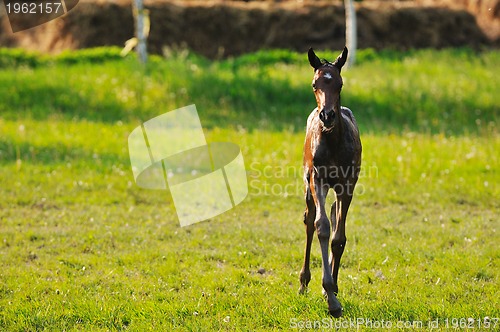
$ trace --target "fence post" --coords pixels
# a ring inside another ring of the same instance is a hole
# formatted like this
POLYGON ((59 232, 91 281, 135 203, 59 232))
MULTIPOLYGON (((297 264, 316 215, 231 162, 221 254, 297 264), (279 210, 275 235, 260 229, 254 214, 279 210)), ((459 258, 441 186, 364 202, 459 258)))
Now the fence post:
POLYGON ((344 0, 345 7, 346 25, 346 45, 349 50, 349 56, 347 60, 347 66, 350 67, 354 65, 355 61, 357 45, 357 31, 356 14, 354 5, 353 0, 344 0))
POLYGON ((147 45, 146 43, 149 26, 146 21, 147 19, 145 11, 143 5, 143 0, 133 0, 133 11, 135 20, 135 24, 137 43, 136 49, 140 62, 144 64, 147 62, 147 45))

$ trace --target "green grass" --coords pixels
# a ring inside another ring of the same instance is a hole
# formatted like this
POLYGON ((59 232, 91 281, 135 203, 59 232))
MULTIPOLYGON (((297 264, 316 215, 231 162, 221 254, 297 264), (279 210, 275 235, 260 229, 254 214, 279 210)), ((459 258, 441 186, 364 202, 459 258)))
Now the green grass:
MULTIPOLYGON (((205 126, 271 130, 286 130, 303 131, 305 114, 314 107, 314 99, 309 87, 313 72, 302 55, 286 51, 261 52, 219 62, 212 62, 187 52, 176 53, 167 62, 153 56, 147 68, 141 68, 134 58, 119 59, 118 50, 105 48, 101 50, 87 50, 77 54, 66 53, 54 58, 39 57, 17 51, 0 51, 0 85, 4 87, 0 92, 0 111, 5 119, 16 119, 21 115, 38 120, 56 117, 67 120, 84 118, 90 121, 110 122, 146 119, 179 106, 193 103, 199 106, 199 111, 205 126)), ((401 132, 410 130, 428 133, 465 134, 496 130, 496 121, 500 115, 497 77, 500 60, 498 51, 473 52, 467 49, 436 51, 427 50, 402 53, 390 52, 375 53, 371 50, 359 51, 358 67, 343 72, 345 87, 342 95, 344 104, 356 111, 363 132, 401 132)), ((338 54, 329 52, 319 54, 332 60, 338 54)))
MULTIPOLYGON (((363 171, 348 218, 348 241, 339 277, 340 299, 345 308, 343 319, 328 321, 327 306, 321 294, 321 266, 319 247, 314 239, 310 290, 304 297, 297 294, 304 242, 301 164, 304 122, 315 101, 309 87, 312 73, 304 55, 283 51, 268 51, 216 62, 185 53, 166 59, 154 58, 146 68, 139 67, 134 58, 120 59, 109 49, 49 58, 1 51, 0 84, 0 331, 125 330, 132 331, 288 330, 298 322, 346 323, 359 318, 391 322, 422 321, 424 326, 438 319, 440 329, 466 323, 463 319, 500 318, 499 282, 500 140, 498 132, 500 52, 494 50, 476 54, 468 50, 418 51, 405 53, 361 51, 359 65, 344 72, 343 104, 353 109, 362 129, 363 171), (147 119, 193 102, 197 105, 208 141, 229 141, 240 145, 248 172, 249 195, 241 205, 211 220, 180 229, 169 192, 139 189, 134 183, 128 157, 127 138, 131 130, 147 119)), ((332 59, 336 53, 319 54, 332 59)))

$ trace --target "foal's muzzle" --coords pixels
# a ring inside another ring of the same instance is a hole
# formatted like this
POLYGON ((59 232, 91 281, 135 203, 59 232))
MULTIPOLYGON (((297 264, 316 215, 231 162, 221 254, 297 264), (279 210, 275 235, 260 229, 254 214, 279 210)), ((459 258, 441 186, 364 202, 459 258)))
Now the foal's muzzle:
POLYGON ((320 120, 322 121, 324 126, 328 128, 332 127, 334 123, 335 116, 335 112, 332 110, 326 110, 324 109, 320 111, 319 116, 320 120))

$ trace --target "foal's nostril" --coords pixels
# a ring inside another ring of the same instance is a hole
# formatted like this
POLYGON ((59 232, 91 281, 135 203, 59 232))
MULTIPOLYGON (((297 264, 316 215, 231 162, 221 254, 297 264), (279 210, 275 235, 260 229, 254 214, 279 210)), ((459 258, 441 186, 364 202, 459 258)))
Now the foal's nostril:
POLYGON ((326 120, 326 113, 325 111, 321 111, 319 115, 320 120, 324 123, 326 120))
POLYGON ((335 112, 332 110, 328 111, 322 110, 319 115, 320 120, 325 124, 330 125, 328 124, 332 124, 335 117, 335 112))

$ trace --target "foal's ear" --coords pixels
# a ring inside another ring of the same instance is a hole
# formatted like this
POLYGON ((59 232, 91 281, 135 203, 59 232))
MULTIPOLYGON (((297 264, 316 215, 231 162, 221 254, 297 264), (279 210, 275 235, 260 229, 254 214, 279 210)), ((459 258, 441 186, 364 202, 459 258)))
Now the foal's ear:
POLYGON ((333 65, 338 68, 338 69, 340 73, 341 69, 346 62, 348 54, 348 50, 345 46, 343 51, 337 58, 334 62, 333 65))
POLYGON ((308 52, 308 57, 310 65, 316 70, 317 69, 322 66, 321 60, 318 58, 314 52, 313 48, 310 48, 308 52))

